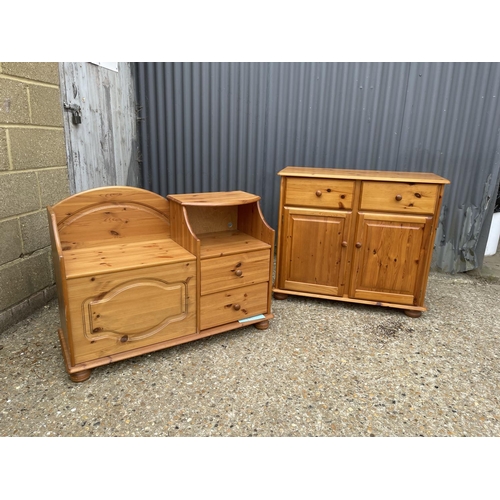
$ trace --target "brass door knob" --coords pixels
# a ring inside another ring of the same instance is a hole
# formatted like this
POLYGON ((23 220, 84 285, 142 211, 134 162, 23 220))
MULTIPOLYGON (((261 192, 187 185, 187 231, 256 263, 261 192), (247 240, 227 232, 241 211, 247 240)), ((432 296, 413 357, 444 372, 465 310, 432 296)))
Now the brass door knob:
POLYGON ((357 242, 355 246, 357 247, 355 248, 359 248, 357 249, 361 248, 362 245, 361 242, 357 242))
POLYGON ((242 276, 242 270, 239 269, 235 271, 235 275, 239 277, 242 276))
POLYGON ((321 190, 317 190, 315 194, 316 194, 317 197, 321 197, 322 193, 322 192, 321 190))
POLYGON ((397 196, 396 194, 396 198, 395 196, 396 201, 401 201, 402 199, 402 195, 398 194, 397 196))
POLYGON ((347 241, 342 241, 342 247, 347 247, 348 245, 347 241))
POLYGON ((233 306, 234 310, 238 311, 239 309, 240 311, 241 306, 238 304, 234 304, 233 306))

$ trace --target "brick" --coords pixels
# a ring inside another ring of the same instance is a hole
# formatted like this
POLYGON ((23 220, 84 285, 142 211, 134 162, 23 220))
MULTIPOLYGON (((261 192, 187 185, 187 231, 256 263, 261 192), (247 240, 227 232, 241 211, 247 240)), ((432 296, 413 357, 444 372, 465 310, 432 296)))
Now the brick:
POLYGON ((26 84, 16 81, 2 78, 0 81, 0 123, 7 124, 28 124, 30 121, 27 88, 26 84))
POLYGON ((32 295, 28 298, 24 299, 19 303, 7 309, 0 312, 0 333, 4 332, 8 329, 26 318, 55 298, 56 294, 56 288, 54 284, 32 295))
POLYGON ((44 294, 44 290, 42 290, 38 292, 29 297, 28 301, 31 312, 33 312, 46 304, 45 296, 44 294))
POLYGON ((4 311, 0 311, 0 333, 3 333, 15 323, 12 316, 12 312, 11 309, 8 309, 4 311))
POLYGON ((23 320, 29 316, 31 311, 30 308, 29 300, 25 299, 11 308, 12 318, 13 323, 15 324, 23 320))
POLYGON ((59 88, 52 88, 35 85, 30 85, 29 90, 31 110, 32 124, 41 125, 57 126, 62 127, 63 123, 62 108, 59 88))
POLYGON ((46 210, 43 210, 34 214, 27 215, 19 218, 24 253, 28 254, 47 247, 50 245, 50 236, 48 226, 48 220, 46 210))
POLYGON ((3 285, 0 288, 0 311, 13 306, 28 298, 47 287, 54 284, 52 269, 50 258, 50 249, 46 249, 24 258, 18 259, 10 263, 0 267, 0 281, 3 285))
POLYGON ((9 169, 9 163, 7 143, 7 139, 6 135, 7 133, 5 129, 0 128, 0 171, 9 169))
POLYGON ((2 62, 2 72, 9 75, 32 80, 59 85, 59 64, 56 62, 2 62))
POLYGON ((65 145, 64 130, 48 130, 32 128, 14 129, 9 130, 12 166, 15 170, 62 166, 67 164, 65 145))
POLYGON ((45 207, 48 205, 53 205, 57 203, 70 195, 69 189, 68 170, 65 166, 61 168, 53 169, 38 172, 41 198, 41 206, 45 207))
POLYGON ((40 210, 42 207, 40 204, 37 177, 35 172, 22 172, 18 173, 7 173, 0 175, 0 219, 29 212, 40 210))
POLYGON ((22 246, 22 242, 18 218, 5 221, 0 221, 0 266, 19 258, 23 251, 22 246))
POLYGON ((57 296, 57 288, 55 284, 53 285, 48 287, 44 289, 45 302, 47 303, 56 298, 57 296))

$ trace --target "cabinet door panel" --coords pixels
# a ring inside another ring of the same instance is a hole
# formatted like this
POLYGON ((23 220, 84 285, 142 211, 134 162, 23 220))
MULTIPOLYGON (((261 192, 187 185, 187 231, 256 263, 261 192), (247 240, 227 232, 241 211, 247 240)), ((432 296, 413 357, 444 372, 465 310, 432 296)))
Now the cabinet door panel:
POLYGON ((167 265, 99 275, 68 280, 68 292, 69 314, 72 319, 71 341, 74 353, 72 363, 76 364, 196 333, 196 269, 194 263, 178 263, 167 265))
POLYGON ((413 305, 421 305, 421 294, 422 270, 426 262, 426 250, 429 244, 433 217, 378 214, 367 214, 359 213, 354 255, 354 277, 350 293, 352 298, 413 305))
POLYGON ((350 212, 327 211, 323 210, 285 208, 284 213, 286 249, 281 273, 282 279, 281 287, 285 289, 329 295, 342 295, 344 286, 343 280, 346 261, 351 216, 350 212))

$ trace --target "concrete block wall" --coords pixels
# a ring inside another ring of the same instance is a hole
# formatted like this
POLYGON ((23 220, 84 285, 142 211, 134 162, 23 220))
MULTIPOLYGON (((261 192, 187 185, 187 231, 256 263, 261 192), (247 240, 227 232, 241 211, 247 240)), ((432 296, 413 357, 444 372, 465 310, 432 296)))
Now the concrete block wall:
POLYGON ((59 79, 59 66, 57 62, 0 62, 0 333, 17 322, 23 319, 55 296, 55 290, 46 207, 56 203, 69 195, 69 186, 59 79))

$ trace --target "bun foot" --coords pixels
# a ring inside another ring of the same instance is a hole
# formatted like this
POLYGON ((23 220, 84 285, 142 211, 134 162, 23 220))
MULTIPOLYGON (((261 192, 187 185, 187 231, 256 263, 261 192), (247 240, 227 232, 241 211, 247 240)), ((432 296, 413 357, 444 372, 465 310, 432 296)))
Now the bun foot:
POLYGON ((255 327, 260 330, 266 330, 269 326, 269 320, 265 320, 258 323, 254 324, 255 327))
POLYGON ((274 292, 273 295, 274 298, 278 300, 284 300, 288 298, 288 294, 286 294, 278 292, 274 292))
POLYGON ((412 318, 416 318, 420 317, 422 313, 421 311, 413 310, 404 310, 404 313, 408 316, 412 318))
POLYGON ((83 382, 89 379, 92 370, 88 369, 89 370, 85 370, 78 372, 74 373, 70 373, 69 376, 72 381, 76 383, 83 382))

